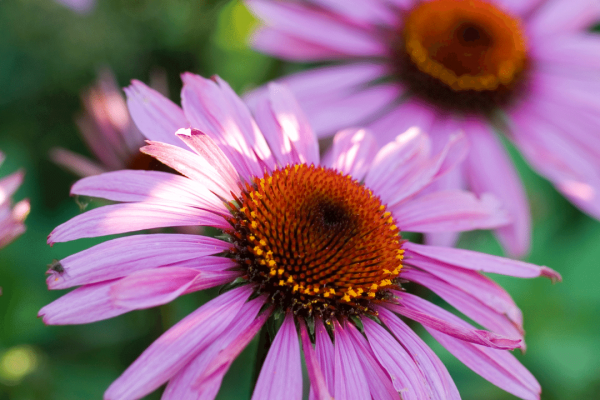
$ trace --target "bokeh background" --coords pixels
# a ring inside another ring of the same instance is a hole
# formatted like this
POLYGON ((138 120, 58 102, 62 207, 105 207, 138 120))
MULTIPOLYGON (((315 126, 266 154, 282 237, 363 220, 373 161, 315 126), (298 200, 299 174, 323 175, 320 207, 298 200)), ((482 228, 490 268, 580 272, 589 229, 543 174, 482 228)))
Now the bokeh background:
MULTIPOLYGON (((113 319, 82 326, 46 326, 36 316, 39 309, 62 294, 45 288, 45 271, 49 263, 104 240, 98 239, 46 246, 46 236, 55 226, 82 212, 68 192, 76 177, 49 161, 48 150, 57 145, 90 156, 72 119, 81 111, 80 92, 92 84, 101 68, 111 67, 122 87, 134 78, 147 82, 154 70, 166 74, 171 98, 178 103, 181 71, 191 71, 206 76, 218 74, 240 92, 298 68, 253 52, 245 41, 255 21, 238 1, 214 0, 101 0, 90 13, 80 14, 50 0, 0 1, 0 148, 7 155, 0 177, 23 167, 26 171, 26 180, 15 199, 31 198, 32 210, 27 220, 28 232, 0 252, 0 284, 4 289, 0 301, 0 400, 100 399, 104 390, 160 334, 215 294, 206 292, 188 295, 160 308, 133 312, 113 319)), ((556 193, 550 184, 535 174, 515 151, 511 152, 530 196, 534 222, 533 249, 527 261, 552 267, 563 275, 563 282, 555 285, 544 279, 528 280, 494 277, 511 293, 524 312, 528 349, 526 355, 517 355, 534 374, 543 386, 542 399, 600 399, 600 223, 581 213, 556 193)), ((464 399, 514 399, 470 371, 424 334, 450 370, 464 399)), ((233 365, 222 386, 218 399, 249 399, 252 391, 254 357, 258 347, 255 340, 233 365)), ((500 255, 501 249, 488 232, 474 232, 461 237, 460 246, 500 255)), ((160 390, 147 398, 159 399, 160 390)))

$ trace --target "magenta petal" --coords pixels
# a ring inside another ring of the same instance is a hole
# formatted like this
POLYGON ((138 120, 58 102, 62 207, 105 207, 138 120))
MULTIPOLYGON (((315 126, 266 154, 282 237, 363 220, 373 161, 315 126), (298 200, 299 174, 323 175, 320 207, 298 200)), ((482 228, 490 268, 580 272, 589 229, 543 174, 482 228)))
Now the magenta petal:
POLYGON ((511 354, 507 351, 503 350, 497 350, 465 342, 454 338, 432 329, 426 328, 430 334, 451 353, 467 366, 487 380, 504 390, 516 396, 525 400, 539 400, 541 391, 541 387, 533 375, 511 354))
POLYGON ((127 105, 132 118, 138 128, 147 139, 162 142, 181 147, 181 144, 175 136, 175 132, 181 128, 186 128, 190 126, 181 108, 160 93, 137 80, 133 80, 130 86, 124 89, 127 96, 127 105))
MULTIPOLYGON (((321 319, 316 319, 315 324, 315 348, 317 359, 323 373, 324 377, 329 393, 333 396, 335 396, 334 389, 335 377, 335 353, 333 344, 321 319)), ((315 398, 312 396, 311 400, 315 398)))
POLYGON ((520 261, 467 250, 420 245, 406 241, 403 246, 407 250, 440 262, 449 264, 454 266, 471 270, 512 276, 526 278, 532 278, 541 276, 560 281, 562 277, 558 273, 545 266, 540 267, 536 265, 520 261))
POLYGON ((412 282, 415 282, 426 287, 431 290, 455 308, 485 328, 508 337, 523 338, 523 331, 519 320, 512 321, 506 312, 498 311, 490 306, 480 301, 468 291, 459 286, 454 286, 428 273, 411 268, 402 271, 402 277, 412 282))
POLYGON ((334 322, 335 344, 335 398, 345 400, 362 400, 371 398, 368 382, 362 367, 360 360, 360 356, 357 354, 352 341, 348 336, 348 334, 337 321, 334 322))
POLYGON ((404 322, 390 311, 383 308, 378 308, 379 316, 380 319, 406 349, 422 372, 433 393, 432 399, 460 400, 460 396, 456 387, 446 368, 439 358, 433 352, 404 322))
POLYGON ((401 394, 403 400, 417 400, 431 398, 431 391, 423 374, 419 369, 415 362, 402 346, 380 325, 368 318, 363 318, 362 320, 365 332, 367 336, 369 344, 378 361, 390 376, 395 389, 401 394))
POLYGON ((304 322, 300 322, 300 329, 303 351, 311 386, 311 392, 315 400, 332 400, 332 397, 329 393, 326 382, 318 362, 316 353, 311 342, 304 322))
POLYGON ((95 162, 87 158, 80 155, 64 149, 56 147, 51 149, 49 153, 50 159, 55 163, 70 171, 79 177, 92 176, 106 172, 106 169, 95 162))
POLYGON ((115 317, 131 310, 113 304, 110 298, 110 288, 114 281, 109 281, 83 286, 72 291, 64 295, 58 299, 42 308, 38 313, 38 317, 43 317, 44 324, 53 325, 85 324, 115 317))
POLYGON ((0 205, 6 202, 15 192, 23 182, 24 175, 24 171, 18 171, 5 177, 0 180, 0 205))
POLYGON ((55 228, 48 237, 48 244, 70 241, 81 238, 102 236, 155 228, 185 226, 211 226, 223 229, 227 229, 229 225, 222 217, 212 212, 188 206, 172 206, 149 203, 128 203, 103 206, 77 216, 55 228))
POLYGON ((232 282, 241 273, 234 271, 200 271, 196 269, 173 266, 160 268, 148 269, 135 272, 129 275, 112 285, 110 294, 114 305, 131 309, 143 309, 165 304, 184 294, 232 282))
MULTIPOLYGON (((223 176, 220 171, 213 166, 210 161, 191 152, 178 147, 158 142, 149 142, 149 145, 142 148, 141 151, 153 157, 191 179, 205 186, 211 191, 220 196, 227 199, 231 198, 231 193, 238 193, 239 189, 238 185, 239 179, 231 179, 230 171, 222 171, 227 173, 223 176)), ((216 165, 220 168, 224 167, 221 165, 216 165)))
POLYGON ((107 390, 104 396, 105 400, 122 400, 136 398, 140 398, 153 391, 173 376, 199 353, 206 348, 226 330, 234 319, 251 293, 251 287, 244 286, 232 290, 221 295, 207 303, 172 327, 144 351, 138 358, 107 390))
POLYGON ((513 349, 521 346, 521 338, 508 338, 488 331, 475 329, 465 323, 458 323, 458 321, 464 322, 447 311, 419 297, 406 293, 395 292, 400 298, 400 305, 395 305, 389 304, 385 306, 395 312, 404 316, 412 319, 426 326, 440 331, 444 333, 465 341, 497 349, 513 349))
POLYGON ((229 243, 208 237, 196 235, 174 234, 151 234, 147 235, 137 235, 114 239, 100 244, 72 255, 60 261, 65 273, 54 273, 46 279, 49 289, 62 289, 74 286, 119 278, 139 270, 154 268, 170 264, 176 264, 182 261, 195 260, 205 256, 219 253, 227 250, 231 247, 229 243))
POLYGON ((558 0, 553 1, 545 1, 530 18, 527 23, 527 29, 528 33, 539 38, 547 41, 549 36, 556 34, 583 30, 590 27, 600 19, 600 3, 596 0, 572 0, 567 2, 558 0))
POLYGON ((102 174, 82 179, 75 183, 71 189, 71 195, 81 195, 102 198, 114 201, 125 202, 140 202, 144 201, 169 204, 174 203, 189 205, 204 208, 212 209, 218 212, 229 213, 221 200, 212 193, 202 184, 190 179, 175 174, 156 171, 128 170, 121 170, 102 174))
POLYGON ((500 199, 503 205, 510 214, 512 221, 510 225, 496 230, 496 234, 503 245, 511 255, 518 257, 526 254, 529 248, 531 231, 530 223, 529 206, 526 195, 520 179, 508 155, 501 144, 488 127, 481 124, 469 123, 467 127, 471 148, 466 161, 466 172, 471 189, 477 194, 492 193, 500 199))
POLYGON ((364 373, 367 380, 372 398, 384 400, 403 400, 395 389, 390 376, 386 371, 379 363, 375 357, 365 338, 354 325, 348 324, 345 329, 348 334, 349 341, 351 342, 359 358, 364 373))
POLYGON ((368 130, 355 128, 357 129, 347 129, 339 132, 334 136, 333 143, 329 156, 331 159, 330 166, 335 169, 344 173, 351 175, 353 179, 362 180, 368 171, 371 162, 375 157, 378 150, 378 146, 374 136, 368 130))
POLYGON ((492 194, 483 194, 479 199, 471 192, 456 190, 446 190, 433 192, 408 201, 391 209, 396 218, 396 222, 402 231, 427 232, 425 233, 436 232, 464 231, 493 228, 505 225, 511 221, 499 202, 492 194))
POLYGON ((216 396, 223 378, 231 363, 261 328, 271 312, 266 312, 257 317, 258 312, 264 304, 264 298, 256 298, 244 304, 233 323, 228 328, 221 337, 217 339, 205 350, 198 355, 175 375, 169 382, 162 397, 163 400, 177 400, 191 398, 212 399, 216 396))
POLYGON ((302 375, 299 344, 294 321, 294 317, 292 313, 288 313, 270 348, 261 370, 253 393, 252 400, 269 400, 292 399, 302 400, 302 375))

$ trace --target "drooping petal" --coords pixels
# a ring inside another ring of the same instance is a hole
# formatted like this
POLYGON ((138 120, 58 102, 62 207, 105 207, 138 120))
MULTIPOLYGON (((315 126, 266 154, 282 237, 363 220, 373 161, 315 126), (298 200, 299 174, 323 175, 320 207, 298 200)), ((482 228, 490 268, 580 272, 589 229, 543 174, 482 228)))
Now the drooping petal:
POLYGON ((42 308, 38 313, 38 317, 43 317, 44 324, 55 325, 86 324, 114 317, 125 313, 132 310, 115 305, 111 300, 110 295, 110 287, 116 281, 107 281, 84 286, 76 289, 64 295, 58 299, 42 308))
POLYGON ((283 398, 301 400, 302 398, 302 375, 299 344, 295 326, 293 314, 288 313, 270 348, 261 370, 253 393, 252 400, 278 400, 283 398))
POLYGON ((160 93, 141 82, 136 80, 132 80, 131 85, 124 89, 127 96, 127 105, 132 118, 138 128, 147 139, 154 141, 163 142, 176 146, 183 147, 181 143, 175 136, 175 132, 180 129, 189 127, 190 125, 184 114, 182 109, 160 93))
POLYGON ((48 237, 48 244, 70 241, 81 238, 102 236, 155 228, 185 226, 211 226, 226 230, 229 225, 222 217, 212 212, 188 206, 168 205, 148 203, 126 203, 105 206, 97 208, 77 216, 55 228, 48 237))
POLYGON ((82 156, 62 148, 52 148, 49 153, 50 159, 55 163, 70 171, 78 176, 82 177, 95 175, 107 172, 105 168, 101 166, 97 163, 82 156))
POLYGON ((165 304, 184 294, 206 289, 231 282, 241 275, 239 271, 201 271, 191 268, 174 266, 168 267, 140 270, 132 273, 112 285, 110 295, 114 304, 131 309, 143 309, 165 304))
POLYGON ((512 220, 510 225, 499 228, 495 232, 502 244, 513 257, 520 257, 527 253, 530 245, 531 225, 528 200, 520 179, 508 155, 497 138, 492 133, 487 126, 476 123, 469 123, 466 128, 471 146, 469 154, 465 162, 467 166, 465 169, 470 189, 479 195, 483 193, 491 193, 501 200, 502 204, 510 214, 512 220))
POLYGON ((224 375, 233 361, 252 339, 262 326, 271 312, 265 312, 257 317, 258 312, 264 304, 264 297, 259 297, 244 304, 237 317, 224 334, 177 373, 169 382, 162 396, 162 400, 175 400, 191 398, 212 399, 216 396, 224 375))
POLYGON ((226 170, 226 174, 222 175, 218 168, 224 168, 224 165, 213 166, 209 161, 202 157, 191 152, 178 147, 158 142, 149 142, 149 144, 141 149, 141 151, 155 158, 164 164, 176 170, 191 179, 203 185, 212 192, 225 199, 231 199, 231 193, 238 193, 239 189, 238 185, 239 179, 232 180, 230 171, 226 170))
POLYGON ((385 329, 375 322, 368 318, 363 318, 362 321, 369 344, 377 359, 390 376, 395 389, 401 394, 403 400, 417 400, 431 398, 431 390, 425 378, 410 355, 404 349, 398 341, 391 336, 385 329))
POLYGON ((495 256, 468 250, 429 246, 420 245, 413 243, 405 242, 403 246, 406 250, 416 253, 434 260, 449 264, 458 267, 476 271, 500 274, 524 278, 532 278, 542 276, 548 277, 553 280, 561 280, 560 274, 545 266, 539 266, 521 261, 495 256))
POLYGON ((450 376, 446 368, 439 358, 433 352, 407 325, 390 311, 381 307, 378 310, 380 319, 404 347, 414 360, 416 365, 420 368, 433 393, 432 399, 437 399, 460 400, 460 396, 454 382, 450 376))
POLYGON ((541 391, 541 387, 535 378, 512 354, 505 350, 497 350, 459 340, 435 330, 425 327, 430 334, 451 353, 468 367, 481 376, 495 385, 512 394, 525 400, 539 400, 541 391))
POLYGON ((146 201, 165 204, 176 203, 213 209, 215 212, 228 213, 222 201, 201 184, 196 181, 175 174, 156 171, 124 170, 109 172, 82 179, 75 183, 71 189, 71 195, 79 195, 102 198, 114 201, 125 202, 142 202, 146 201))
POLYGON ((455 190, 451 190, 434 192, 403 203, 391 209, 401 230, 405 231, 428 232, 468 231, 478 229, 487 229, 505 225, 510 222, 510 218, 503 209, 499 201, 492 194, 485 194, 478 198, 470 192, 455 190))
POLYGON ((102 243, 61 260, 60 264, 64 272, 59 273, 55 272, 46 279, 49 289, 64 289, 69 287, 120 278, 136 271, 144 269, 149 269, 190 260, 195 260, 206 256, 220 253, 229 249, 231 244, 205 236, 178 234, 150 234, 148 235, 138 235, 119 238, 102 243))
POLYGON ((362 129, 347 129, 337 133, 334 137, 333 144, 329 156, 331 160, 330 165, 331 167, 351 176, 355 179, 361 181, 367 173, 370 163, 376 156, 378 148, 377 143, 374 137, 368 130, 362 129))
MULTIPOLYGON (((323 373, 324 377, 329 393, 335 398, 334 388, 335 380, 335 353, 333 344, 321 319, 316 319, 315 324, 315 348, 317 359, 323 373)), ((312 396, 311 400, 315 398, 312 396)))
POLYGON ((336 321, 334 324, 335 342, 335 391, 335 399, 356 400, 362 400, 371 398, 368 382, 364 372, 360 361, 360 357, 357 353, 350 338, 340 324, 336 321))
POLYGON ((323 373, 317 359, 317 356, 309 337, 307 329, 303 322, 300 322, 300 329, 303 351, 311 386, 311 391, 315 400, 331 400, 333 399, 328 390, 323 373))
POLYGON ((122 400, 134 398, 140 398, 153 391, 172 377, 198 354, 206 348, 228 328, 250 295, 252 290, 247 286, 243 286, 232 290, 221 295, 207 303, 172 327, 145 350, 117 380, 113 382, 104 395, 105 400, 122 400))

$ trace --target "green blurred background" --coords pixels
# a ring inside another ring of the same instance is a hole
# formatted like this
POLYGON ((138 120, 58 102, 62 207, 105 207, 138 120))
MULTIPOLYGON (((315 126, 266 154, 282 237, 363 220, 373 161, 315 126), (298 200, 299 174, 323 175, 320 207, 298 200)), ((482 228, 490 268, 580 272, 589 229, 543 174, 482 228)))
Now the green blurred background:
MULTIPOLYGON (((0 1, 0 148, 8 156, 0 171, 0 177, 24 167, 27 179, 15 198, 31 198, 32 210, 27 220, 28 232, 0 252, 0 284, 4 289, 0 302, 0 400, 100 399, 105 389, 154 339, 180 319, 215 294, 207 292, 188 295, 158 309, 137 311, 106 321, 80 326, 46 326, 36 316, 39 309, 62 294, 46 290, 44 273, 48 264, 102 240, 85 240, 48 247, 45 243, 46 236, 53 228, 81 211, 69 194, 69 186, 77 179, 48 160, 48 149, 58 145, 90 156, 72 119, 81 109, 80 92, 94 82, 98 69, 108 66, 113 69, 121 87, 134 78, 146 81, 156 68, 166 71, 172 100, 178 102, 181 71, 191 71, 206 76, 218 74, 240 92, 296 68, 248 50, 245 40, 254 22, 242 5, 224 0, 102 0, 90 14, 80 15, 50 0, 0 1)), ((563 282, 554 286, 544 279, 528 280, 494 277, 511 293, 524 312, 528 352, 524 355, 516 354, 535 375, 543 387, 542 399, 600 399, 600 267, 600 223, 582 214, 556 193, 552 186, 532 172, 516 152, 512 152, 531 199, 534 222, 533 249, 527 261, 549 266, 562 274, 563 282)), ((467 369, 436 343, 432 343, 457 383, 464 399, 514 399, 467 369)), ((222 386, 218 399, 250 399, 253 361, 257 345, 255 340, 233 365, 222 386)), ((475 232, 463 236, 459 246, 501 255, 501 249, 489 233, 475 232)), ((147 398, 159 399, 159 391, 147 398)))

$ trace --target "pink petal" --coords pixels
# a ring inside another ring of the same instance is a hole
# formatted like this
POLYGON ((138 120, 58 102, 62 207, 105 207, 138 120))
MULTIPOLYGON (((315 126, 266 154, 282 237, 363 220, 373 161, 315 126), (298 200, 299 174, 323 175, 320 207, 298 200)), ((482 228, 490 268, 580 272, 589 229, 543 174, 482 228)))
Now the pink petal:
POLYGON ((114 201, 125 202, 150 202, 168 204, 173 203, 210 209, 228 215, 228 211, 221 200, 212 193, 201 183, 175 174, 156 171, 121 170, 102 174, 82 179, 75 183, 71 189, 71 195, 81 195, 102 198, 114 201))
MULTIPOLYGON (((327 385, 328 391, 334 397, 335 373, 335 353, 333 344, 321 319, 316 319, 315 324, 315 348, 317 359, 323 373, 325 381, 327 385)), ((311 400, 316 398, 311 396, 311 400)))
POLYGON ((332 400, 333 398, 329 393, 325 379, 318 362, 316 353, 311 342, 304 322, 300 322, 300 329, 303 351, 312 390, 313 398, 317 400, 332 400))
POLYGON ((2 178, 0 181, 0 206, 6 202, 10 202, 10 198, 22 184, 24 176, 24 171, 20 170, 2 178))
POLYGON ((130 232, 147 229, 182 226, 211 226, 226 230, 230 225, 221 217, 212 212, 188 206, 171 205, 173 206, 149 203, 127 203, 123 204, 108 205, 98 208, 77 216, 55 228, 48 237, 48 244, 70 241, 81 238, 102 236, 130 232))
POLYGON ((334 321, 335 345, 335 398, 347 400, 362 400, 371 398, 368 382, 364 372, 360 361, 360 357, 356 352, 352 340, 338 322, 334 321))
POLYGON ((402 245, 406 250, 416 253, 434 260, 449 264, 454 266, 471 270, 525 278, 532 278, 540 276, 544 276, 559 281, 561 280, 560 274, 547 267, 543 266, 542 267, 529 263, 467 250, 439 247, 418 245, 414 243, 406 242, 402 245))
POLYGON ((191 268, 174 266, 168 267, 140 270, 132 273, 112 285, 110 294, 113 302, 118 306, 134 309, 143 309, 165 304, 184 294, 206 289, 231 282, 241 275, 239 271, 201 271, 191 268))
POLYGON ((509 319, 515 323, 519 330, 522 330, 523 318, 520 310, 506 291, 499 285, 487 277, 477 272, 448 264, 414 253, 410 253, 405 259, 407 265, 414 266, 427 272, 448 283, 458 290, 464 291, 499 314, 506 315, 509 319))
MULTIPOLYGON (((164 164, 176 170, 191 179, 205 186, 208 190, 225 199, 232 199, 231 193, 239 193, 238 180, 232 181, 228 175, 223 176, 217 168, 222 168, 222 165, 213 166, 210 161, 191 152, 174 146, 157 142, 149 142, 149 145, 142 148, 141 151, 155 158, 164 164)), ((222 171, 228 174, 230 171, 222 171)))
POLYGON ((530 246, 531 226, 529 206, 524 188, 511 160, 499 141, 489 129, 488 127, 482 124, 470 123, 466 127, 471 145, 471 149, 466 161, 466 172, 470 187, 476 194, 492 193, 500 200, 512 219, 512 223, 508 226, 497 229, 495 232, 499 239, 510 255, 517 257, 525 255, 528 251, 530 246))
POLYGON ((420 130, 426 133, 431 132, 431 128, 438 113, 436 107, 414 100, 410 99, 405 101, 386 114, 381 116, 367 126, 373 133, 380 145, 386 144, 395 140, 397 136, 413 127, 419 127, 420 130))
POLYGON ((52 148, 49 153, 50 159, 55 163, 59 165, 80 177, 91 176, 106 172, 106 169, 98 164, 80 155, 61 148, 52 148))
POLYGON ((60 273, 53 272, 47 279, 48 289, 62 289, 74 286, 119 278, 140 270, 154 268, 189 260, 197 262, 199 258, 229 250, 231 244, 220 240, 198 235, 172 234, 149 234, 147 235, 135 235, 111 240, 74 254, 60 261, 64 272, 60 273))
POLYGON ((597 71, 600 67, 600 35, 593 33, 581 32, 581 33, 562 35, 552 38, 552 40, 540 40, 532 50, 532 56, 536 61, 555 66, 559 65, 569 69, 581 69, 597 71))
POLYGON ((190 126, 181 108, 157 91, 134 79, 130 86, 124 89, 127 96, 127 104, 132 118, 137 126, 147 139, 162 142, 181 147, 181 143, 175 136, 175 132, 181 128, 186 128, 190 126))
POLYGON ((435 330, 426 328, 431 335, 451 353, 468 367, 481 376, 495 385, 508 392, 520 398, 527 400, 537 400, 540 398, 541 388, 533 375, 510 353, 504 350, 496 350, 458 340, 435 330))
POLYGON ((224 334, 198 355, 175 375, 169 382, 162 396, 163 400, 176 400, 190 398, 213 399, 216 395, 221 384, 222 379, 231 363, 261 328, 270 313, 266 312, 256 318, 258 313, 264 304, 264 296, 245 303, 235 319, 224 334))
POLYGON ((288 2, 277 2, 261 0, 246 0, 246 4, 252 12, 268 26, 305 41, 311 42, 330 49, 334 52, 340 52, 348 55, 359 56, 383 56, 386 52, 386 44, 374 35, 368 33, 363 29, 345 24, 338 19, 333 18, 324 13, 310 8, 298 3, 288 2))
POLYGON ((395 389, 401 394, 403 400, 417 400, 431 398, 431 391, 423 374, 419 369, 415 362, 402 346, 380 325, 368 318, 363 318, 362 320, 365 332, 370 346, 377 359, 390 376, 395 389))
POLYGON ((269 83, 268 88, 269 97, 262 102, 262 107, 257 108, 263 112, 257 113, 257 119, 266 138, 273 150, 278 152, 280 164, 303 162, 309 164, 319 164, 319 148, 317 140, 304 114, 290 90, 284 85, 269 83))
POLYGON ((369 169, 370 163, 376 156, 378 149, 377 143, 374 137, 368 130, 362 129, 347 129, 337 133, 334 138, 330 153, 331 161, 330 166, 335 169, 351 176, 359 181, 363 179, 369 169))
POLYGON ((221 295, 207 303, 172 327, 145 350, 142 354, 117 380, 113 382, 104 395, 105 400, 114 400, 140 398, 153 391, 173 376, 198 354, 206 348, 226 330, 242 308, 245 302, 251 293, 251 287, 243 286, 232 290, 221 295))
POLYGON ((291 399, 302 400, 302 373, 300 356, 300 352, 293 314, 288 313, 270 348, 261 370, 253 393, 252 400, 270 400, 291 399))
POLYGON ((431 290, 455 308, 485 328, 508 337, 520 338, 523 341, 523 331, 520 325, 520 320, 513 321, 504 313, 499 312, 488 305, 481 302, 477 298, 467 291, 443 281, 428 273, 414 269, 408 268, 402 271, 402 277, 412 282, 415 282, 426 287, 431 290))
POLYGON ((249 182, 252 176, 263 176, 263 171, 259 160, 265 162, 272 163, 272 155, 266 142, 246 106, 227 84, 219 78, 215 77, 216 82, 190 73, 186 73, 181 76, 184 83, 182 91, 182 103, 185 114, 194 127, 211 137, 220 147, 240 175, 249 182))
POLYGON ((600 3, 596 0, 573 0, 566 2, 562 0, 550 0, 544 2, 528 20, 526 28, 529 34, 541 40, 548 40, 548 36, 565 32, 573 32, 583 30, 592 26, 600 17, 600 3))
POLYGON ((347 324, 345 328, 350 342, 352 342, 354 348, 358 356, 368 383, 372 398, 384 400, 403 400, 392 384, 392 380, 390 376, 378 362, 369 346, 367 341, 353 324, 347 324))
POLYGON ((416 296, 406 293, 397 293, 400 298, 400 306, 390 304, 385 306, 395 312, 412 319, 426 326, 437 330, 462 340, 493 348, 502 349, 512 349, 520 347, 521 343, 521 339, 517 338, 509 338, 498 335, 492 332, 467 328, 461 324, 455 323, 456 317, 448 312, 433 304, 416 296))
POLYGON ((448 190, 431 193, 406 202, 391 209, 399 227, 404 231, 427 232, 466 231, 477 229, 487 229, 505 225, 511 221, 506 213, 501 207, 500 203, 492 194, 483 194, 479 199, 470 192, 456 190, 452 191, 448 190))
POLYGON ((312 3, 331 11, 341 20, 346 20, 350 23, 359 24, 365 29, 371 28, 374 26, 384 26, 395 27, 400 24, 399 18, 385 2, 376 2, 369 0, 353 0, 352 7, 348 7, 348 3, 344 0, 312 0, 312 3))
POLYGON ((527 17, 528 14, 533 8, 544 0, 494 0, 494 3, 503 8, 508 12, 512 14, 516 14, 518 16, 527 17))
POLYGON ((433 393, 432 399, 460 400, 460 396, 456 387, 445 366, 427 345, 398 317, 388 310, 384 308, 378 308, 379 318, 394 335, 412 357, 415 363, 421 370, 433 393))

